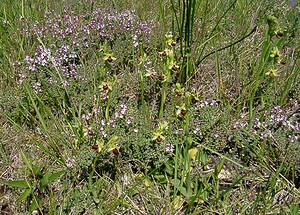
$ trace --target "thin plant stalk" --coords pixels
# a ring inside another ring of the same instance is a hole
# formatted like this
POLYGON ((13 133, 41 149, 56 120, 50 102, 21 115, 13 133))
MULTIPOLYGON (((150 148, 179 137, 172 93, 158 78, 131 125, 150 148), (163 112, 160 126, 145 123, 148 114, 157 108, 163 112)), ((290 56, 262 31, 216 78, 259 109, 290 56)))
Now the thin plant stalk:
POLYGON ((219 99, 223 99, 224 97, 224 87, 222 79, 222 76, 220 68, 219 59, 219 55, 217 51, 216 52, 216 71, 218 78, 218 87, 219 99))
POLYGON ((185 116, 184 119, 183 124, 184 122, 184 131, 187 136, 189 132, 189 110, 191 102, 191 97, 189 93, 187 93, 186 98, 186 109, 187 111, 185 116))
POLYGON ((141 98, 142 110, 145 114, 146 110, 145 95, 144 96, 145 86, 144 74, 141 72, 140 77, 141 75, 141 98))
POLYGON ((160 107, 159 112, 159 116, 160 120, 162 118, 164 113, 164 109, 166 98, 166 93, 168 85, 168 81, 169 77, 168 76, 166 80, 163 84, 161 95, 160 107))
POLYGON ((110 101, 110 92, 107 99, 107 102, 105 112, 105 117, 107 123, 109 120, 109 115, 110 101))
POLYGON ((249 101, 249 127, 251 128, 253 124, 254 114, 254 104, 256 96, 256 93, 260 84, 260 81, 266 69, 267 57, 270 51, 270 41, 268 38, 267 41, 265 41, 262 52, 263 53, 259 63, 258 71, 256 77, 255 75, 254 85, 249 101))

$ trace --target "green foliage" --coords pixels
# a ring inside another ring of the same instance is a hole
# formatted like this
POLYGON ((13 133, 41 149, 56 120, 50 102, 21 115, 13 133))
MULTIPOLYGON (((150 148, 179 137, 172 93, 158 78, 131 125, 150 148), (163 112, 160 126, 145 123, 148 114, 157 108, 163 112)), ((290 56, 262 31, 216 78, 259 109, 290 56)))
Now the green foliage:
POLYGON ((0 91, 0 146, 1 165, 0 214, 7 204, 17 213, 66 214, 208 214, 213 212, 221 214, 297 214, 299 209, 299 197, 300 151, 299 95, 299 16, 296 7, 288 9, 285 3, 228 0, 216 1, 203 0, 165 1, 97 1, 40 1, 22 2, 4 0, 0 5, 0 78, 1 82, 0 91), (2 204, 2 193, 11 200, 2 204))
POLYGON ((19 197, 16 202, 21 202, 26 200, 28 207, 27 209, 31 212, 38 209, 41 212, 48 208, 44 206, 46 199, 44 196, 46 192, 47 193, 51 192, 51 187, 49 186, 67 172, 65 170, 57 171, 59 172, 46 171, 41 167, 34 165, 30 159, 26 156, 22 150, 20 150, 23 161, 26 167, 24 171, 28 174, 25 180, 1 181, 1 184, 24 189, 23 193, 19 197))

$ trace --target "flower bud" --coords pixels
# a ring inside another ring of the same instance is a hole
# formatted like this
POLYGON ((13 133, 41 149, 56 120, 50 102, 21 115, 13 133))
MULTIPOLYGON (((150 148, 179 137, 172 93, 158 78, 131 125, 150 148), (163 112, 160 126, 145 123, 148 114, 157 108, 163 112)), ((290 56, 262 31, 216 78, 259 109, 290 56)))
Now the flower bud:
POLYGON ((93 136, 94 134, 93 130, 88 130, 88 135, 93 136))
POLYGON ((112 151, 115 156, 118 156, 119 154, 120 153, 118 148, 114 148, 112 151))

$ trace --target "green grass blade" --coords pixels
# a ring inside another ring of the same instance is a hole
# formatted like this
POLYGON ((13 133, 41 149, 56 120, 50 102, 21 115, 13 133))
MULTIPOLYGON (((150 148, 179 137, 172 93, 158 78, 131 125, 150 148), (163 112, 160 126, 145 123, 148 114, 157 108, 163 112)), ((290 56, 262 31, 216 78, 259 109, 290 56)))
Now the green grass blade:
POLYGON ((28 188, 30 187, 28 182, 25 180, 16 180, 12 181, 0 181, 0 183, 6 185, 14 187, 23 188, 28 188))

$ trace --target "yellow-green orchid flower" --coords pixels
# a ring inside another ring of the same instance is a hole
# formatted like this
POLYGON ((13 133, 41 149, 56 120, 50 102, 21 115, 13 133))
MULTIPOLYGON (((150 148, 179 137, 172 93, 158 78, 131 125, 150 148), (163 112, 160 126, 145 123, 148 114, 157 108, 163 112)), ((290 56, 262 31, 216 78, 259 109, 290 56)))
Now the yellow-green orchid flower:
POLYGON ((180 118, 185 118, 186 114, 187 114, 187 110, 185 106, 185 104, 181 105, 183 106, 176 106, 177 110, 176 111, 176 116, 180 118))
POLYGON ((104 54, 105 56, 103 58, 104 61, 110 64, 114 62, 113 61, 117 60, 116 59, 114 56, 113 58, 113 54, 104 53, 106 54, 104 54))
POLYGON ((111 82, 102 82, 100 86, 99 85, 100 90, 107 93, 107 92, 112 90, 112 86, 111 82))
POLYGON ((266 73, 265 74, 270 77, 275 77, 279 76, 278 71, 277 73, 277 69, 271 69, 266 73))

